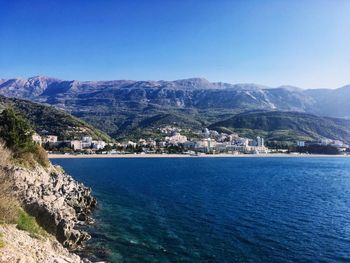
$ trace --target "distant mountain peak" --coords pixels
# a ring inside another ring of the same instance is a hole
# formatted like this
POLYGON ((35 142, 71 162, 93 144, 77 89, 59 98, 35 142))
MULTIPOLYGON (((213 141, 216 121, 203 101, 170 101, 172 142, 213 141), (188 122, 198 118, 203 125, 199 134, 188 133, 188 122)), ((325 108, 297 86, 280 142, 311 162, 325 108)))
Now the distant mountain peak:
POLYGON ((301 92, 302 90, 301 88, 289 85, 283 85, 276 88, 277 89, 283 89, 294 92, 301 92))
POLYGON ((173 81, 173 83, 179 84, 184 86, 185 85, 189 87, 201 88, 205 88, 212 87, 213 85, 213 83, 209 82, 207 79, 203 78, 190 78, 186 79, 181 79, 173 81))

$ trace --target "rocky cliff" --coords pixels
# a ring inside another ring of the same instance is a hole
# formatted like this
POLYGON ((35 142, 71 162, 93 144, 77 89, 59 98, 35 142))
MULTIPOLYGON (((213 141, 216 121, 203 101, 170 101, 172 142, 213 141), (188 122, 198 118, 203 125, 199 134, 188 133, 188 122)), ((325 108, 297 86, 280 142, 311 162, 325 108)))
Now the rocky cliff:
POLYGON ((96 204, 96 200, 91 194, 91 189, 76 181, 70 176, 66 174, 61 167, 50 165, 46 168, 39 165, 30 169, 11 164, 1 167, 4 175, 1 179, 10 183, 12 189, 12 193, 19 201, 28 214, 34 216, 41 227, 51 234, 56 241, 52 240, 45 242, 31 238, 28 234, 22 231, 12 231, 11 225, 5 226, 1 226, 0 232, 6 237, 6 244, 0 262, 18 262, 10 260, 20 254, 19 249, 15 254, 10 252, 12 247, 28 251, 21 256, 30 258, 33 253, 36 255, 31 261, 17 261, 20 262, 39 262, 34 259, 44 259, 39 261, 41 262, 91 262, 86 259, 82 260, 77 256, 68 252, 65 248, 72 250, 83 247, 85 241, 90 240, 90 235, 79 229, 79 225, 94 223, 90 215, 96 204), (47 259, 56 257, 56 261, 49 260, 47 259))
POLYGON ((6 245, 0 249, 0 263, 36 263, 40 262, 47 263, 89 263, 90 261, 86 259, 83 259, 69 251, 53 238, 39 239, 31 237, 27 232, 19 230, 13 225, 0 225, 0 232, 2 235, 2 240, 6 245))
POLYGON ((85 223, 91 223, 92 219, 88 216, 96 205, 96 200, 91 194, 91 189, 76 181, 70 176, 64 173, 62 169, 51 165, 46 169, 38 165, 33 170, 14 166, 7 167, 8 180, 12 180, 14 187, 14 193, 21 201, 26 211, 37 219, 38 223, 49 233, 55 236, 59 242, 63 244, 65 247, 73 249, 83 245, 84 241, 88 240, 90 237, 88 233, 76 229, 77 225, 85 223))

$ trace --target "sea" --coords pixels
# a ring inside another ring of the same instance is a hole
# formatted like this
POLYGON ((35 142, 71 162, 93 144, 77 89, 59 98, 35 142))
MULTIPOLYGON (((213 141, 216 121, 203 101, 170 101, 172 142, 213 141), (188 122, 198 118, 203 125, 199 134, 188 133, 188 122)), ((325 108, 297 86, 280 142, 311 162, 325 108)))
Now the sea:
POLYGON ((209 158, 193 157, 191 158, 136 158, 52 159, 52 163, 60 165, 73 177, 93 189, 93 193, 98 201, 98 207, 92 215, 96 222, 87 228, 93 237, 87 244, 86 250, 81 252, 92 259, 113 262, 350 262, 350 158, 290 158, 286 157, 266 158, 209 158))

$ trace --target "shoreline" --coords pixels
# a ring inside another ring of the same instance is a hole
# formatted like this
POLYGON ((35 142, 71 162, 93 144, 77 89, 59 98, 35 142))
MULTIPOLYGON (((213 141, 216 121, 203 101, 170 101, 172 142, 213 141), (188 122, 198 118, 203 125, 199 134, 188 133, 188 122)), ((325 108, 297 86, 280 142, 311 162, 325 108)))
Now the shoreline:
POLYGON ((207 154, 200 155, 178 154, 81 154, 77 155, 67 154, 48 154, 48 159, 80 159, 113 158, 271 158, 275 157, 286 158, 288 157, 293 158, 350 158, 350 155, 333 155, 311 154, 286 154, 281 153, 277 154, 240 154, 236 155, 230 154, 225 154, 205 155, 207 154))
MULTIPOLYGON (((9 195, 13 196, 13 202, 18 202, 18 205, 22 207, 27 217, 35 217, 37 225, 22 229, 26 231, 19 231, 11 221, 5 222, 0 227, 0 242, 4 238, 6 246, 0 246, 0 262, 33 262, 53 262, 80 263, 91 263, 88 254, 82 254, 78 255, 77 251, 84 247, 91 236, 82 225, 88 225, 93 223, 92 214, 96 206, 97 202, 91 193, 91 189, 64 172, 62 168, 55 166, 50 163, 45 167, 37 163, 33 168, 22 167, 10 162, 4 164, 0 164, 0 175, 3 180, 9 184, 9 195), (41 227, 43 232, 38 232, 35 227, 41 227), (35 239, 36 236, 43 239, 35 239), (1 253, 6 250, 6 254, 1 253), (20 253, 16 250, 19 249, 20 253)), ((13 216, 20 219, 20 214, 13 216)))

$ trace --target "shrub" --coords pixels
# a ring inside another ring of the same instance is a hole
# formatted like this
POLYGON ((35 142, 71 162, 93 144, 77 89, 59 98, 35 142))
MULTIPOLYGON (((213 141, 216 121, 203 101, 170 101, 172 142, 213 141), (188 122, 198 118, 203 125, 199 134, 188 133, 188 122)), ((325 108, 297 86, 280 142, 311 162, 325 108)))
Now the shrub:
POLYGON ((0 115, 0 137, 4 142, 6 147, 10 149, 13 153, 14 158, 20 163, 26 165, 33 167, 36 162, 44 166, 48 166, 49 162, 47 155, 44 149, 40 146, 34 143, 32 139, 33 131, 29 123, 20 115, 16 114, 12 108, 8 108, 3 111, 0 115))
POLYGON ((7 179, 4 171, 3 168, 7 163, 10 158, 10 154, 8 150, 5 148, 3 143, 0 143, 0 223, 15 223, 17 219, 17 216, 18 204, 11 194, 11 191, 10 184, 7 179))
POLYGON ((22 208, 19 208, 18 211, 17 228, 21 230, 27 231, 30 235, 36 238, 38 238, 41 236, 45 236, 46 232, 39 226, 35 218, 26 213, 22 208))
POLYGON ((34 144, 32 140, 33 131, 30 126, 28 122, 21 116, 16 114, 12 108, 6 108, 0 115, 0 136, 4 141, 7 147, 12 150, 16 154, 25 151, 32 151, 34 147, 34 144))
POLYGON ((36 144, 36 149, 34 153, 34 159, 40 164, 45 167, 47 167, 49 164, 48 154, 47 153, 41 146, 37 145, 36 144))

